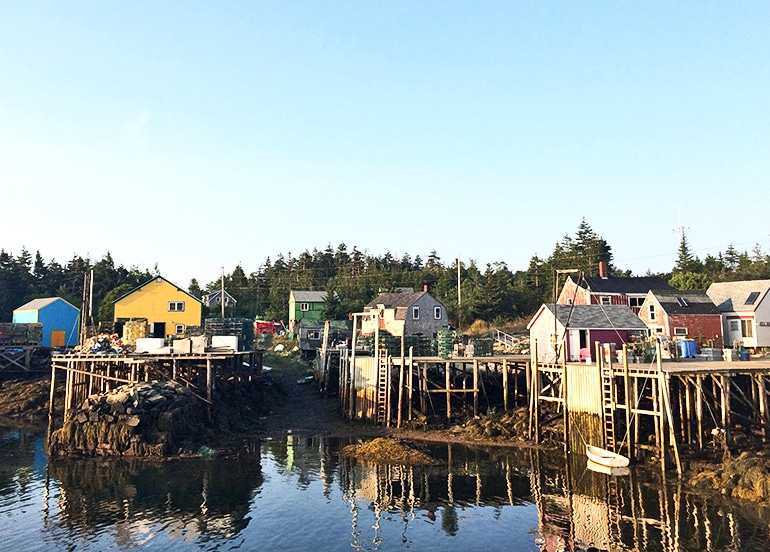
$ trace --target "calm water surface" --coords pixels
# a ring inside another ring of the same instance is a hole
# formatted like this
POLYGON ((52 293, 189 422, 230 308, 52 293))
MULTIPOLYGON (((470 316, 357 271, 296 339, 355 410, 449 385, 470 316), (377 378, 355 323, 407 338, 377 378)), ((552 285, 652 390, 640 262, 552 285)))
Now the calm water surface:
POLYGON ((632 469, 628 476, 614 477, 587 469, 584 458, 508 449, 471 449, 454 445, 433 446, 430 451, 445 464, 426 468, 373 465, 339 457, 338 450, 347 443, 336 439, 299 437, 245 443, 242 452, 233 458, 171 460, 161 463, 81 460, 47 461, 41 433, 0 428, 0 549, 25 551, 42 550, 299 550, 332 551, 340 550, 543 551, 635 550, 644 551, 770 551, 770 515, 765 507, 742 508, 718 499, 708 499, 685 493, 674 477, 662 482, 656 473, 632 469))

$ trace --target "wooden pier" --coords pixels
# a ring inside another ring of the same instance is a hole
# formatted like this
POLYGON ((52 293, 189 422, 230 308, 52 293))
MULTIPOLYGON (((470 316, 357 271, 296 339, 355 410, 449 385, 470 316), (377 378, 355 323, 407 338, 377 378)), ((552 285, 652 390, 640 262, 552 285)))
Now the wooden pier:
POLYGON ((531 437, 538 443, 549 423, 557 419, 561 423, 565 450, 580 451, 586 442, 639 459, 643 450, 653 448, 664 468, 671 458, 681 474, 680 446, 702 450, 709 448, 727 452, 730 446, 741 445, 738 435, 767 442, 770 437, 770 413, 768 409, 768 382, 770 378, 770 361, 755 360, 738 362, 689 360, 663 361, 659 343, 654 361, 645 364, 629 363, 626 349, 621 350, 617 360, 603 353, 600 344, 596 344, 596 364, 561 363, 537 365, 531 380, 530 415, 531 437))
POLYGON ((49 424, 52 424, 55 409, 54 394, 58 372, 64 372, 65 396, 62 408, 65 420, 71 411, 77 408, 90 395, 107 392, 121 385, 140 382, 174 380, 192 389, 197 397, 208 405, 209 415, 214 400, 217 382, 229 379, 247 381, 262 375, 262 351, 241 352, 213 352, 198 354, 146 354, 124 355, 102 354, 69 354, 53 355, 51 365, 51 387, 49 424))
POLYGON ((630 362, 626 349, 606 355, 601 344, 595 343, 595 363, 538 364, 536 349, 529 355, 499 355, 479 357, 414 357, 411 350, 394 357, 384 350, 372 355, 347 349, 320 352, 317 361, 328 382, 328 366, 334 365, 341 410, 349 419, 364 420, 399 428, 409 424, 418 415, 451 421, 490 412, 508 412, 525 405, 529 413, 529 437, 539 444, 547 433, 551 440, 560 439, 566 451, 583 451, 588 443, 639 459, 649 450, 658 456, 664 469, 671 463, 681 474, 680 448, 725 451, 749 438, 770 441, 770 361, 663 360, 659 343, 652 362, 642 363, 630 362), (328 354, 336 355, 331 363, 328 354))

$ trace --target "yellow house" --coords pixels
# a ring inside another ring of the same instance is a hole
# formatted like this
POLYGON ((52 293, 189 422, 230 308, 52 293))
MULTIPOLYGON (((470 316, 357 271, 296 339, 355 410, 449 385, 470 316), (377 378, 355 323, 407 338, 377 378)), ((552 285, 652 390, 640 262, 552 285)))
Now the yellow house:
POLYGON ((146 319, 149 325, 149 331, 148 336, 165 338, 169 336, 178 336, 184 333, 187 326, 200 326, 202 317, 202 304, 200 300, 162 277, 157 276, 114 301, 114 321, 119 322, 134 319, 146 319))

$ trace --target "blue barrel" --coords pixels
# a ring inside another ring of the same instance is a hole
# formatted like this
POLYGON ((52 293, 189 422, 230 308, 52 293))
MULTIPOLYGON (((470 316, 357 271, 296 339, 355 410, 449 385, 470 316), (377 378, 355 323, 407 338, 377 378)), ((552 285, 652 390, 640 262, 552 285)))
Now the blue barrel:
POLYGON ((696 342, 693 340, 684 340, 677 342, 678 351, 681 358, 695 358, 697 354, 696 342))
POLYGON ((750 351, 747 351, 745 350, 740 352, 740 360, 743 361, 749 361, 750 359, 750 351))

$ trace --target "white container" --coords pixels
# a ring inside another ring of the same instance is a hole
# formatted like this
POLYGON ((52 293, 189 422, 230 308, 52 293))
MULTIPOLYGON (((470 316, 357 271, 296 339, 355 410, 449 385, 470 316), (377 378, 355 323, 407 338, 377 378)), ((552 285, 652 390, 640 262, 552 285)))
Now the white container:
POLYGON ((138 338, 136 341, 136 346, 135 353, 152 353, 164 347, 165 340, 162 338, 138 338))
POLYGON ((238 351, 238 336, 211 336, 211 346, 214 348, 229 348, 234 351, 238 351))

